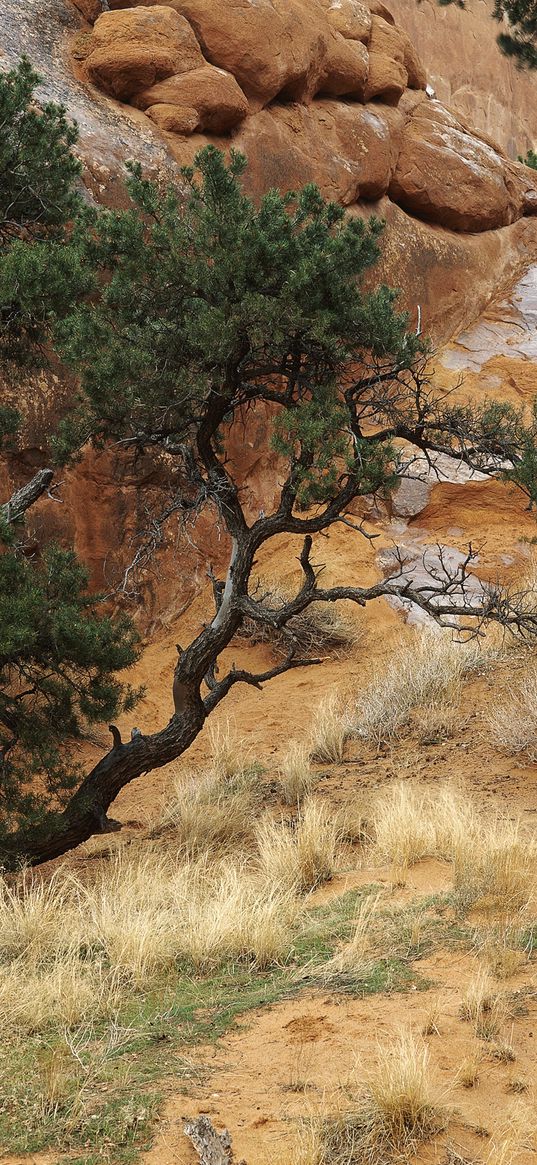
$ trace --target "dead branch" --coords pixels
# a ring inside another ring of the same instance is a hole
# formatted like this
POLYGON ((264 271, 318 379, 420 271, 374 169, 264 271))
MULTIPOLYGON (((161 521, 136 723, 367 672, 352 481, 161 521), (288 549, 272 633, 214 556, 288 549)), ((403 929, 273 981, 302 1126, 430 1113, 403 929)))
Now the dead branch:
POLYGON ((196 1118, 186 1120, 183 1125, 185 1135, 191 1140, 200 1160, 200 1165, 232 1165, 233 1157, 230 1134, 226 1128, 220 1135, 215 1129, 210 1119, 203 1115, 196 1118))
POLYGON ((7 502, 0 506, 0 515, 7 523, 11 524, 21 520, 25 513, 43 494, 49 490, 54 475, 52 469, 40 469, 30 481, 15 491, 7 502))

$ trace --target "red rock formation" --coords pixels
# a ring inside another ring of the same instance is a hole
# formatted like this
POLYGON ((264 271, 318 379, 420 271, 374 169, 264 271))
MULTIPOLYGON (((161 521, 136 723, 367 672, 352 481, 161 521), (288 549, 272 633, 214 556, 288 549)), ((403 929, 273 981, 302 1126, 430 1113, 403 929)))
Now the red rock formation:
POLYGON ((508 161, 500 150, 425 92, 426 73, 409 36, 395 25, 386 8, 372 13, 356 0, 306 0, 294 0, 224 1, 215 7, 213 0, 173 0, 173 7, 148 4, 99 16, 86 46, 86 76, 110 93, 129 98, 134 106, 144 110, 163 131, 174 135, 169 147, 181 163, 191 161, 192 151, 186 138, 199 131, 214 135, 232 133, 232 142, 248 155, 252 172, 249 180, 257 196, 271 184, 286 190, 313 179, 326 194, 348 205, 389 195, 391 200, 421 219, 464 233, 487 231, 511 224, 537 208, 537 178, 528 168, 508 161))

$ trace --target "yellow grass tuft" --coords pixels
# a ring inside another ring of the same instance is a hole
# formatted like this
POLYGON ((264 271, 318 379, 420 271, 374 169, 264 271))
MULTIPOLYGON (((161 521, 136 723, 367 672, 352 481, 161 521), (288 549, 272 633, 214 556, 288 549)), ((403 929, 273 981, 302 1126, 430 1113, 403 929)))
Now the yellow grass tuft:
POLYGON ((461 1018, 473 1025, 475 1033, 478 1038, 490 1041, 497 1039, 508 1017, 508 1010, 504 996, 498 993, 489 974, 486 970, 480 969, 468 985, 462 1000, 460 1010, 461 1018))
POLYGON ((426 1046, 408 1031, 401 1031, 387 1047, 380 1047, 376 1069, 371 1073, 365 1090, 357 1105, 348 1112, 323 1122, 321 1130, 321 1143, 318 1161, 319 1165, 371 1165, 414 1153, 421 1142, 428 1139, 443 1127, 445 1122, 442 1110, 432 1089, 429 1055, 426 1046))
POLYGON ((278 822, 267 816, 259 824, 257 831, 257 840, 260 867, 268 885, 285 886, 291 888, 296 892, 306 892, 331 879, 336 869, 338 850, 338 826, 329 809, 311 797, 303 804, 293 830, 282 821, 278 822))
POLYGON ((211 767, 215 774, 226 780, 242 775, 252 768, 252 758, 251 751, 244 737, 239 737, 227 719, 223 724, 211 719, 208 726, 208 737, 211 756, 211 767))
POLYGON ((278 772, 278 782, 284 804, 290 806, 299 807, 312 790, 316 780, 316 774, 311 770, 308 745, 294 741, 289 746, 281 762, 278 772))
POLYGON ((328 980, 342 976, 351 976, 355 978, 364 975, 370 967, 375 957, 372 946, 371 935, 372 922, 376 916, 381 895, 376 893, 366 897, 361 901, 354 924, 354 929, 351 939, 336 952, 332 959, 325 963, 320 972, 323 978, 328 980))
POLYGON ((313 760, 322 763, 337 764, 342 762, 344 758, 345 746, 350 735, 352 727, 349 712, 339 692, 330 692, 319 704, 315 714, 310 741, 310 755, 313 760))
POLYGON ((150 833, 153 838, 158 837, 164 833, 169 835, 178 849, 186 855, 194 856, 203 852, 228 850, 252 836, 253 823, 260 800, 258 779, 247 772, 227 778, 218 772, 211 771, 204 773, 181 774, 174 780, 168 800, 160 817, 150 833))
POLYGON ((395 868, 404 871, 410 866, 424 858, 436 854, 436 833, 429 794, 415 785, 402 782, 396 782, 379 796, 373 807, 371 824, 377 861, 383 864, 391 863, 395 868))

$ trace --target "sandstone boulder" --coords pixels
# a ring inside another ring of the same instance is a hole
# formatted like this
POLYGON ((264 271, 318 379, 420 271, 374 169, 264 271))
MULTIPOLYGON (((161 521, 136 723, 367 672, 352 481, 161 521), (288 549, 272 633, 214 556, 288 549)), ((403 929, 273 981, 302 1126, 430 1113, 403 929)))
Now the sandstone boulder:
POLYGON ((381 98, 386 104, 397 104, 408 84, 408 74, 405 64, 405 41, 401 31, 390 24, 380 16, 373 15, 369 45, 369 74, 365 92, 366 100, 381 98))
POLYGON ((139 90, 147 87, 168 76, 198 68, 206 64, 194 33, 187 20, 171 8, 161 5, 155 5, 149 8, 143 7, 107 12, 101 15, 96 22, 91 37, 85 68, 86 74, 91 81, 110 95, 120 99, 128 99, 139 90))
MULTIPOLYGON (((190 72, 172 76, 137 94, 133 104, 142 109, 161 105, 176 106, 181 110, 196 111, 197 122, 190 131, 183 129, 177 132, 193 132, 194 128, 217 134, 226 133, 244 119, 248 111, 248 101, 233 76, 221 69, 207 64, 190 72)), ((159 113, 152 118, 160 125, 163 114, 159 113)), ((184 117, 179 113, 178 117, 184 124, 184 117)))
POLYGON ((280 94, 292 101, 308 100, 317 89, 325 68, 330 28, 324 11, 317 0, 220 0, 217 5, 214 0, 174 0, 174 6, 191 22, 207 61, 232 73, 245 93, 259 108, 280 94))
POLYGON ((367 49, 364 44, 357 40, 346 40, 337 33, 329 42, 326 66, 318 87, 318 93, 336 97, 345 96, 364 100, 369 68, 369 57, 367 49))
POLYGON ((317 182, 324 196, 349 206, 359 198, 376 199, 386 191, 396 164, 405 120, 398 110, 376 105, 369 106, 351 105, 332 100, 317 100, 308 106, 272 106, 245 120, 232 143, 248 156, 249 164, 244 180, 248 190, 255 197, 260 197, 268 187, 273 186, 284 192, 298 188, 308 181, 317 182))
POLYGON ((380 16, 388 23, 394 25, 396 23, 392 13, 381 0, 368 0, 368 6, 372 16, 380 16))
POLYGON ((158 103, 147 108, 146 112, 148 116, 161 130, 182 135, 190 135, 197 130, 199 123, 199 116, 196 109, 172 104, 158 103))
POLYGON ((461 231, 481 231, 503 226, 516 220, 523 212, 526 193, 535 188, 535 180, 526 180, 521 167, 507 161, 487 143, 474 134, 438 102, 424 100, 415 105, 404 131, 402 148, 390 186, 390 196, 401 206, 425 219, 461 231))
POLYGON ((410 38, 403 30, 398 30, 402 38, 404 56, 403 63, 406 70, 408 79, 407 83, 410 89, 425 90, 427 83, 427 76, 424 67, 410 38))
MULTIPOLYGON (((323 0, 323 7, 325 7, 327 19, 330 25, 346 39, 357 40, 367 43, 371 28, 371 14, 369 8, 359 0, 323 0)), ((81 3, 93 1, 91 0, 80 0, 81 3)))

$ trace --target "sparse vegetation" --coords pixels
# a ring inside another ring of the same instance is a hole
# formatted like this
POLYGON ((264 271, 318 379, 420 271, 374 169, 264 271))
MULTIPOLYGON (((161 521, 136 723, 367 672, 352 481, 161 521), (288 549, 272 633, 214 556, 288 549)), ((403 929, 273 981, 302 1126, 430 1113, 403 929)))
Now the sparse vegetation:
POLYGON ((451 712, 446 711, 458 700, 461 679, 484 665, 487 653, 476 639, 465 642, 457 642, 450 632, 420 630, 393 652, 384 671, 373 678, 360 695, 356 705, 355 728, 359 737, 377 744, 397 737, 407 726, 415 709, 426 705, 421 714, 434 720, 435 710, 437 722, 452 727, 451 712))
POLYGON ((310 740, 310 753, 312 760, 322 763, 333 764, 341 763, 344 758, 345 746, 351 734, 351 722, 348 708, 341 694, 337 692, 331 692, 323 698, 315 711, 310 740))
POLYGON ((401 1031, 389 1045, 379 1047, 376 1068, 370 1075, 366 1089, 355 1106, 339 1116, 322 1122, 316 1165, 383 1165, 404 1155, 409 1157, 422 1142, 438 1132, 445 1122, 445 1113, 433 1091, 431 1080, 431 1068, 427 1048, 408 1031, 401 1031))

